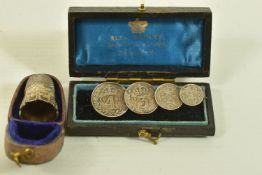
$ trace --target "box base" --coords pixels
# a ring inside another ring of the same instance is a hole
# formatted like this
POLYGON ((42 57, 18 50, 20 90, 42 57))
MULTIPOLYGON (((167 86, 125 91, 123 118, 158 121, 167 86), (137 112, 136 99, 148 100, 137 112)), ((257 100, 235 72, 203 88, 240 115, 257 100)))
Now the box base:
MULTIPOLYGON (((161 132, 162 136, 166 137, 177 136, 210 136, 214 135, 215 131, 214 117, 212 103, 211 94, 209 84, 205 83, 195 83, 203 88, 206 97, 200 105, 194 107, 190 107, 185 105, 178 109, 173 111, 164 110, 159 107, 153 114, 141 115, 136 114, 130 111, 118 118, 110 118, 104 117, 97 113, 93 108, 90 101, 92 91, 98 83, 96 82, 80 82, 74 81, 70 82, 69 101, 68 114, 66 126, 66 134, 73 136, 124 136, 133 137, 138 136, 138 131, 141 129, 145 129, 154 132, 161 132)), ((179 86, 181 86, 185 83, 175 83, 179 86)), ((126 86, 129 84, 127 83, 121 85, 126 86)), ((153 84, 156 87, 160 84, 153 84)))

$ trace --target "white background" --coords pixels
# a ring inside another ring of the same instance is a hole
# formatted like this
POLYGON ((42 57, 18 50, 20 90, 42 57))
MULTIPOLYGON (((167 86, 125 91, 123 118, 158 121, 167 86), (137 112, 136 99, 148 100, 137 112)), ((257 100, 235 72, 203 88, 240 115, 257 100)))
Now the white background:
MULTIPOLYGON (((4 133, 7 122, 7 113, 12 95, 15 89, 22 78, 33 73, 49 73, 55 75, 61 80, 67 96, 70 77, 68 71, 67 12, 69 6, 137 6, 142 2, 138 0, 98 0, 94 1, 88 0, 48 0, 42 1, 38 0, 0 0, 0 174, 31 174, 41 175, 46 174, 88 174, 92 175, 101 174, 127 175, 142 174, 207 175, 217 175, 226 174, 231 175, 262 174, 262 58, 262 21, 261 0, 251 0, 247 1, 239 0, 158 0, 146 1, 146 6, 210 6, 213 12, 213 31, 211 69, 211 76, 202 80, 211 84, 217 130, 215 137, 201 138, 162 138, 159 144, 155 146, 135 138, 74 137, 66 137, 63 149, 59 155, 51 162, 36 166, 24 166, 20 169, 4 155, 4 133)), ((195 79, 186 79, 187 82, 195 79)))

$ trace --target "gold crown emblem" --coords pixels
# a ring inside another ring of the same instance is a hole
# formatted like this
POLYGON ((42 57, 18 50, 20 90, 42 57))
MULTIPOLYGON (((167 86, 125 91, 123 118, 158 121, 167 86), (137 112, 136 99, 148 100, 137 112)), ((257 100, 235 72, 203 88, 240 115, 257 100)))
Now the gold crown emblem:
POLYGON ((134 20, 136 21, 132 21, 128 22, 128 24, 131 29, 133 33, 144 33, 145 30, 148 25, 148 22, 146 21, 141 21, 138 19, 134 20))

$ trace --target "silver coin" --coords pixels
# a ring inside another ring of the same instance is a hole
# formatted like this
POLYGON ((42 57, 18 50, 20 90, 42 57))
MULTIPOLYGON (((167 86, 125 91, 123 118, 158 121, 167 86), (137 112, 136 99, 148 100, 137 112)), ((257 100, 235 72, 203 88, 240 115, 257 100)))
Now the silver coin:
POLYGON ((138 82, 131 84, 126 90, 124 95, 124 99, 127 106, 130 110, 138 114, 149 114, 153 112, 157 109, 158 106, 155 100, 154 95, 154 90, 153 86, 148 83, 144 82, 138 82))
POLYGON ((183 103, 182 102, 180 99, 179 95, 179 91, 178 87, 174 84, 170 83, 164 83, 157 88, 155 92, 155 99, 158 105, 164 109, 169 110, 175 110, 181 107, 183 103))
POLYGON ((119 84, 111 82, 107 82, 97 85, 96 87, 93 91, 91 95, 91 102, 95 110, 100 114, 106 117, 118 117, 124 114, 128 109, 124 101, 124 95, 125 89, 119 84))
POLYGON ((179 96, 180 96, 181 101, 185 104, 189 106, 196 106, 200 104, 203 101, 204 97, 204 93, 201 87, 197 85, 193 84, 186 84, 188 85, 184 85, 180 90, 179 96))

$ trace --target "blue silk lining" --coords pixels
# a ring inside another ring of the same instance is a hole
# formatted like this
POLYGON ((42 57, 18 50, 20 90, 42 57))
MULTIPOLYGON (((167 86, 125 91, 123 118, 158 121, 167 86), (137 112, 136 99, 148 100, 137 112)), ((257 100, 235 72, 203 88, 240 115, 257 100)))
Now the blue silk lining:
POLYGON ((12 115, 10 119, 8 128, 10 135, 11 138, 16 142, 21 144, 38 145, 42 145, 47 144, 53 141, 61 132, 62 127, 56 123, 62 121, 62 95, 58 85, 56 81, 54 80, 56 100, 58 107, 59 115, 56 121, 52 122, 41 122, 25 120, 22 120, 19 115, 19 107, 21 103, 24 96, 24 92, 25 86, 27 81, 24 81, 20 88, 13 105, 12 115))
POLYGON ((195 17, 151 17, 138 19, 130 18, 91 18, 77 19, 75 25, 75 61, 77 66, 81 67, 91 65, 159 65, 182 66, 201 68, 203 57, 203 29, 204 23, 203 19, 195 17), (133 33, 128 22, 137 20, 149 22, 143 33, 133 33))

